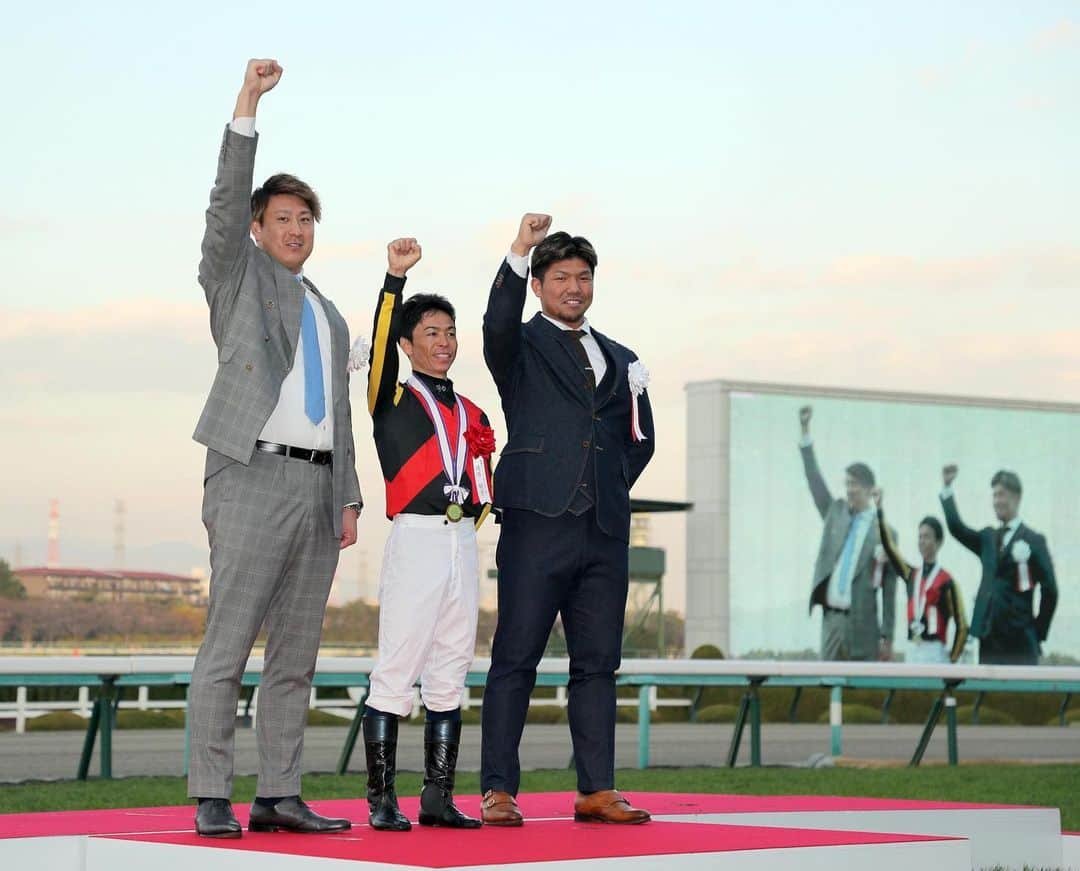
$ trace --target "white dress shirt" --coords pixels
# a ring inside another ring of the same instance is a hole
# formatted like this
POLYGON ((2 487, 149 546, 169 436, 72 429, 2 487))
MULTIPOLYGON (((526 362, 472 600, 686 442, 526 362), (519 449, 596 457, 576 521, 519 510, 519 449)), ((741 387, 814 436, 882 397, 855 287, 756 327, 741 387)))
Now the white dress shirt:
MULTIPOLYGON (((318 295, 305 286, 305 297, 311 304, 314 312, 322 366, 325 403, 325 415, 319 423, 312 423, 305 412, 304 395, 305 372, 302 331, 299 333, 292 366, 282 383, 277 403, 260 434, 260 440, 306 449, 332 451, 334 427, 331 364, 332 355, 330 326, 321 300, 318 295)), ((255 133, 255 118, 237 117, 230 124, 230 128, 239 135, 253 137, 255 133)), ((303 272, 295 275, 296 280, 303 282, 303 272)))
MULTIPOLYGON (((581 341, 593 370, 595 382, 598 386, 607 372, 607 363, 603 353, 591 332, 591 328, 587 320, 583 320, 582 325, 576 329, 542 312, 544 318, 564 331, 579 329, 584 332, 581 341)), ((506 259, 512 270, 521 278, 527 278, 529 266, 529 256, 519 256, 512 251, 507 254, 506 259)))
POLYGON ((1002 551, 1004 552, 1008 547, 1019 526, 1020 526, 1022 522, 1021 518, 1018 516, 1013 518, 1009 523, 1005 525, 1005 530, 1002 542, 1002 551))

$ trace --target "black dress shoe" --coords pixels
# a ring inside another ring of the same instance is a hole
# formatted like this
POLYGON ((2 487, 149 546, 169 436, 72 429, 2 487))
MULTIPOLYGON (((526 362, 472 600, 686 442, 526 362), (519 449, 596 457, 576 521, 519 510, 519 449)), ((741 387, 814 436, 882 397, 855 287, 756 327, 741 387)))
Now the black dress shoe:
POLYGON ((241 827, 233 812, 231 803, 228 799, 220 798, 214 798, 199 801, 195 818, 195 829, 197 834, 204 837, 219 838, 240 838, 242 833, 241 827))
POLYGON ((258 832, 287 831, 301 833, 325 833, 343 831, 351 828, 351 823, 348 819, 323 817, 312 810, 300 798, 288 797, 281 800, 270 808, 256 803, 252 806, 249 819, 249 831, 258 832))

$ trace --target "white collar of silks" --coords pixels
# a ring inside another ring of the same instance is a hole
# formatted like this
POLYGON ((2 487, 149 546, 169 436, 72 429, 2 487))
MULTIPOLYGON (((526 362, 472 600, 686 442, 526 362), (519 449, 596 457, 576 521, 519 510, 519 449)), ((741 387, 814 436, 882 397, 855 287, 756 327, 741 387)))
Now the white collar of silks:
MULTIPOLYGON (((641 428, 638 405, 638 399, 648 388, 650 381, 650 372, 640 360, 635 360, 628 365, 628 380, 632 403, 632 436, 635 442, 648 440, 641 428)), ((360 335, 354 342, 350 351, 347 368, 350 373, 363 370, 368 367, 371 351, 371 344, 368 336, 360 335)))

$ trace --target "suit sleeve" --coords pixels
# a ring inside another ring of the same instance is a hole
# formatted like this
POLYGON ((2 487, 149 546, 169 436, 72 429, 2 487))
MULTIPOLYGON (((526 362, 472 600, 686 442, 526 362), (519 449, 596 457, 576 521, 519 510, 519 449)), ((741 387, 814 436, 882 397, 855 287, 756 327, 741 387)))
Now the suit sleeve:
POLYGON ((801 446, 800 450, 803 461, 805 473, 812 497, 822 519, 826 518, 833 500, 820 470, 812 444, 801 446))
POLYGON ((954 579, 947 587, 947 593, 950 611, 955 624, 955 631, 950 653, 950 662, 958 661, 964 649, 968 635, 968 625, 962 598, 958 585, 954 579))
MULTIPOLYGON (((348 454, 351 459, 345 472, 344 493, 343 507, 349 505, 358 504, 362 509, 363 503, 356 467, 356 457, 355 442, 351 424, 351 412, 345 427, 345 443, 348 454)), ((346 384, 346 395, 348 395, 348 378, 346 384)))
POLYGON ((941 496, 941 502, 949 531, 961 544, 977 556, 981 557, 982 546, 979 532, 966 526, 961 519, 956 504, 955 496, 941 496))
POLYGON ((1037 636, 1040 642, 1046 640, 1050 624, 1056 607, 1058 596, 1056 577, 1046 541, 1041 535, 1032 551, 1032 557, 1035 561, 1040 573, 1040 601, 1039 612, 1035 620, 1037 636))
POLYGON ((399 368, 399 359, 395 337, 398 335, 401 316, 401 306, 405 279, 386 274, 375 312, 372 336, 370 363, 368 373, 368 410, 371 415, 391 404, 396 391, 399 368))
POLYGON ((483 321, 483 349, 485 362, 504 401, 512 392, 522 349, 522 315, 526 298, 527 280, 516 274, 504 258, 493 283, 483 321))
POLYGON ((205 227, 201 248, 202 253, 198 275, 210 309, 212 334, 218 343, 222 342, 240 283, 227 280, 242 262, 250 245, 251 208, 250 203, 257 138, 237 134, 227 127, 220 147, 217 173, 205 219, 205 227))
POLYGON ((632 435, 628 434, 629 442, 627 448, 627 453, 629 473, 629 488, 633 487, 655 452, 655 426, 647 389, 638 398, 639 425, 646 439, 639 441, 634 441, 632 435))

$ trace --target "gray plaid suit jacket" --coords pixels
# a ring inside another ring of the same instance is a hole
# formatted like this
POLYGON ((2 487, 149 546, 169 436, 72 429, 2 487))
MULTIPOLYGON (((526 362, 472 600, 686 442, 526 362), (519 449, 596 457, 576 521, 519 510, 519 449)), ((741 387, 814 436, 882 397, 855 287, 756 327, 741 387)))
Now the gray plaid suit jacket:
MULTIPOLYGON (((881 615, 879 620, 877 593, 873 585, 874 553, 881 540, 878 524, 874 522, 868 531, 862 550, 857 556, 851 584, 851 637, 849 641, 849 656, 854 659, 872 659, 876 657, 881 639, 894 640, 896 585, 896 572, 887 562, 882 573, 881 600, 881 615)), ((852 522, 852 516, 845 499, 833 499, 823 478, 812 445, 800 448, 808 484, 816 506, 824 523, 822 536, 813 574, 809 602, 810 611, 816 603, 824 606, 829 578, 840 556, 852 522)))
MULTIPOLYGON (((292 366, 300 327, 304 289, 292 274, 255 245, 250 236, 252 184, 257 138, 238 135, 227 126, 219 154, 217 175, 206 214, 199 278, 209 304, 211 333, 218 349, 218 371, 192 438, 209 448, 207 475, 233 461, 249 464, 258 437, 278 401, 282 382, 292 366)), ((356 471, 348 376, 349 335, 346 323, 332 302, 320 294, 331 330, 332 389, 334 422, 333 497, 335 506, 362 502, 356 471)), ((340 534, 341 510, 335 511, 335 534, 340 534)))

